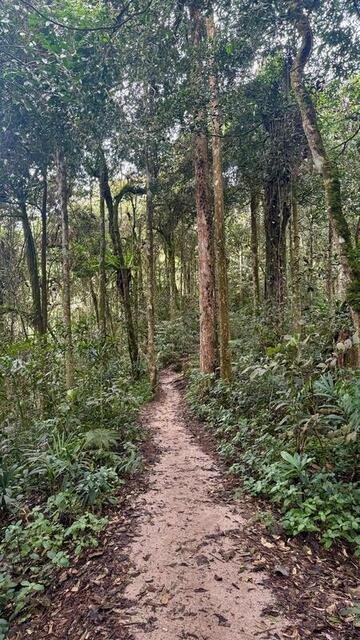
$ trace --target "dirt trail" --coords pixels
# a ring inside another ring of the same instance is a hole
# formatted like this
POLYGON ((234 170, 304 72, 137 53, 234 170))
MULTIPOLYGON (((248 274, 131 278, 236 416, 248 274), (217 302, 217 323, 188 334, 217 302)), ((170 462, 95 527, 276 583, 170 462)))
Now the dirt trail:
POLYGON ((273 603, 271 592, 263 585, 264 573, 249 572, 244 566, 248 555, 242 536, 242 530, 246 522, 235 508, 216 498, 222 483, 220 473, 211 457, 204 453, 188 432, 183 417, 183 401, 176 384, 177 374, 164 372, 161 378, 161 390, 159 398, 146 411, 146 422, 152 429, 161 452, 160 460, 152 469, 147 492, 139 496, 135 508, 140 515, 137 526, 137 537, 129 546, 128 551, 134 570, 124 595, 132 603, 124 613, 124 624, 130 626, 136 640, 167 640, 192 638, 202 640, 252 640, 256 638, 281 638, 280 630, 289 624, 277 617, 276 622, 265 615, 273 603))

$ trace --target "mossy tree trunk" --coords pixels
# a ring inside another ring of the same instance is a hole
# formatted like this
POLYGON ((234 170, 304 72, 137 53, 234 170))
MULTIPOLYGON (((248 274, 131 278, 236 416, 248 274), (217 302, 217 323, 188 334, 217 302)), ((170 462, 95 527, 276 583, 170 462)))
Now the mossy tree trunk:
POLYGON ((99 229, 100 241, 99 264, 99 314, 98 312, 99 320, 99 324, 100 336, 102 341, 106 340, 107 323, 106 304, 106 237, 105 214, 105 205, 104 196, 101 187, 101 179, 100 181, 100 218, 99 229))
POLYGON ((351 312, 355 331, 358 339, 360 306, 360 269, 359 258, 351 237, 350 229, 342 208, 341 185, 336 163, 331 161, 325 148, 322 137, 314 104, 305 82, 304 75, 304 69, 311 56, 313 44, 313 34, 311 24, 300 0, 290 0, 289 5, 289 10, 290 19, 294 24, 301 38, 301 43, 291 69, 291 83, 301 114, 303 127, 312 156, 315 168, 323 179, 327 207, 333 230, 339 245, 341 262, 343 273, 347 281, 347 299, 351 312))
POLYGON ((68 215, 68 195, 67 172, 65 156, 63 151, 60 147, 56 153, 56 161, 58 190, 59 206, 61 214, 62 244, 62 276, 63 298, 63 313, 66 345, 65 348, 65 363, 66 385, 67 390, 71 390, 74 386, 74 359, 72 329, 71 306, 71 278, 70 255, 69 216, 68 215))
POLYGON ((252 276, 253 282, 253 306, 255 315, 258 311, 260 302, 260 290, 259 267, 259 258, 258 235, 258 223, 259 197, 259 193, 257 189, 253 187, 250 194, 250 206, 251 228, 251 237, 250 241, 251 247, 252 276))

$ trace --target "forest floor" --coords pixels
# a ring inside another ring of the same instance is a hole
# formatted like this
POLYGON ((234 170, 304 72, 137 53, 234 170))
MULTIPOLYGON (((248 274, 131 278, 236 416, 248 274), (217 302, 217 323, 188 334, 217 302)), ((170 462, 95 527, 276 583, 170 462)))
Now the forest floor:
POLYGON ((204 428, 187 414, 180 375, 168 370, 162 373, 157 398, 143 410, 141 420, 153 435, 145 446, 146 471, 128 485, 119 498, 119 505, 110 512, 110 522, 98 549, 90 551, 70 569, 60 573, 55 583, 33 612, 31 621, 13 627, 10 637, 18 640, 30 637, 37 639, 105 640, 187 640, 277 640, 296 639, 353 640, 359 631, 340 613, 357 593, 357 566, 343 550, 325 552, 314 543, 287 540, 281 533, 269 533, 258 519, 260 504, 243 494, 234 499, 234 488, 216 457, 214 444, 204 428))

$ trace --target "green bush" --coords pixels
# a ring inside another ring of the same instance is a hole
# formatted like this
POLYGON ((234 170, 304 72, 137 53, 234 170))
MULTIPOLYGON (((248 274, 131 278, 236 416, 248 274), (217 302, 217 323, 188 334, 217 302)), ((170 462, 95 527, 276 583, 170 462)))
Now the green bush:
POLYGON ((156 333, 158 359, 160 367, 165 367, 173 365, 181 369, 184 361, 190 357, 194 352, 197 346, 198 338, 198 334, 197 317, 190 313, 188 313, 172 321, 162 321, 157 327, 157 335, 156 333))
POLYGON ((138 443, 143 436, 136 419, 140 406, 152 396, 147 379, 132 380, 129 371, 122 366, 115 343, 100 344, 97 338, 91 339, 79 327, 75 327, 75 351, 77 359, 76 387, 71 394, 65 392, 61 346, 50 343, 28 341, 13 345, 0 355, 0 526, 0 561, 5 570, 0 579, 0 639, 6 632, 8 618, 13 619, 48 582, 56 568, 69 566, 74 555, 79 554, 86 548, 97 544, 98 535, 106 524, 106 519, 100 517, 102 510, 116 501, 116 494, 127 476, 140 468, 141 462, 138 443))
POLYGON ((241 351, 231 385, 225 385, 219 380, 193 372, 189 377, 188 398, 192 409, 209 424, 219 441, 219 452, 226 461, 230 472, 242 479, 245 488, 254 494, 267 496, 280 511, 282 525, 288 534, 295 535, 302 533, 314 532, 328 549, 336 541, 346 541, 360 552, 360 495, 359 468, 354 467, 354 461, 360 458, 360 374, 353 371, 330 371, 313 335, 301 341, 298 337, 286 336, 284 340, 273 347, 266 346, 266 355, 259 350, 241 351), (316 373, 316 369, 328 371, 322 374, 316 373))

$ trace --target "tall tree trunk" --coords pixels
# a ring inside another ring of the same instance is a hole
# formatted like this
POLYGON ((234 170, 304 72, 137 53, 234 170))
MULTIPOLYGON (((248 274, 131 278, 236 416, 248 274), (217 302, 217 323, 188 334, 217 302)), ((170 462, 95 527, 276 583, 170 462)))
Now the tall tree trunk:
POLYGON ((70 262, 69 222, 68 213, 68 192, 66 163, 64 153, 62 149, 58 149, 56 153, 56 161, 58 190, 59 204, 61 215, 62 241, 62 267, 63 309, 63 314, 66 340, 65 357, 65 364, 66 386, 67 390, 71 390, 74 386, 74 360, 72 330, 71 307, 71 285, 70 262))
POLYGON ((170 289, 170 280, 169 257, 169 251, 166 239, 165 238, 164 245, 164 252, 163 275, 163 282, 160 274, 162 273, 161 269, 158 270, 158 290, 163 291, 165 295, 165 298, 168 304, 167 303, 168 310, 167 308, 169 318, 171 318, 171 312, 170 289))
POLYGON ((176 283, 176 272, 175 249, 175 243, 173 234, 172 233, 167 243, 168 260, 169 274, 170 296, 170 319, 174 320, 176 317, 178 306, 178 301, 177 299, 178 295, 176 283))
POLYGON ((300 263, 300 236, 296 185, 293 179, 291 187, 291 197, 292 219, 293 241, 292 277, 293 301, 294 327, 296 332, 300 332, 301 314, 301 293, 300 288, 301 284, 300 263))
POLYGON ((184 288, 185 284, 185 270, 184 247, 184 239, 182 234, 180 244, 180 302, 179 306, 181 311, 183 311, 183 303, 185 292, 184 288))
POLYGON ((313 216, 312 209, 310 209, 309 230, 308 252, 307 259, 307 281, 308 301, 311 306, 313 300, 314 286, 314 233, 313 229, 314 221, 313 216))
POLYGON ((35 244, 30 222, 27 213, 26 205, 25 201, 20 201, 20 215, 24 236, 26 256, 30 282, 32 301, 32 323, 35 331, 39 334, 43 334, 44 330, 41 303, 41 292, 38 268, 38 263, 35 244))
POLYGON ((242 303, 243 299, 243 250, 240 242, 239 244, 238 257, 238 271, 239 293, 239 302, 242 303))
POLYGON ((47 173, 46 169, 43 173, 43 188, 41 212, 41 298, 42 316, 43 330, 46 334, 48 323, 48 294, 47 271, 47 204, 48 194, 47 173))
POLYGON ((259 268, 259 258, 258 235, 258 219, 259 197, 258 191, 252 187, 250 195, 250 204, 251 226, 251 248, 252 264, 253 286, 253 304, 255 314, 258 311, 260 302, 260 291, 259 268))
MULTIPOLYGON (((212 137, 213 180, 214 198, 215 242, 215 266, 218 324, 218 333, 220 364, 220 377, 227 382, 231 377, 231 362, 229 344, 230 337, 229 316, 229 301, 226 244, 224 210, 224 193, 222 161, 221 117, 219 99, 219 92, 217 71, 212 55, 211 62, 212 69, 209 80, 211 99, 210 105, 211 109, 212 137)), ((213 16, 207 18, 207 30, 209 42, 214 43, 216 34, 213 16)))
POLYGON ((99 274, 99 322, 100 336, 102 341, 106 340, 106 280, 106 243, 105 220, 105 205, 104 196, 100 185, 100 229, 99 227, 100 237, 99 274))
POLYGON ((326 286, 330 317, 332 318, 334 313, 334 267, 333 263, 334 245, 334 238, 333 227, 331 219, 329 219, 328 224, 328 240, 327 263, 326 286))
POLYGON ((274 314, 273 321, 281 321, 285 299, 286 287, 286 229, 290 214, 288 187, 289 183, 287 176, 280 173, 280 175, 270 175, 266 181, 265 188, 265 214, 266 258, 265 291, 265 297, 273 308, 274 314))
MULTIPOLYGON (((200 368, 203 373, 215 373, 217 363, 216 346, 216 314, 215 291, 213 223, 209 194, 209 187, 208 182, 209 178, 208 149, 206 131, 206 114, 201 106, 196 106, 194 116, 195 131, 194 135, 195 169, 195 186, 197 221, 199 280, 200 326, 200 368)), ((195 58, 198 54, 204 35, 204 20, 196 3, 190 6, 190 12, 192 27, 192 41, 195 51, 195 58)), ((198 92, 202 70, 199 64, 195 59, 193 74, 194 91, 198 92)))
POLYGON ((6 260, 5 242, 0 238, 0 339, 3 340, 5 339, 5 315, 3 307, 5 303, 5 283, 4 281, 5 265, 8 264, 8 260, 6 260))
POLYGON ((107 168, 104 155, 102 156, 100 176, 102 194, 108 211, 109 221, 109 230, 114 252, 117 258, 119 265, 117 268, 117 287, 121 297, 123 304, 127 336, 129 354, 132 370, 134 377, 138 377, 139 373, 139 355, 136 331, 133 320, 130 292, 130 270, 124 266, 125 264, 119 227, 118 222, 117 208, 115 207, 109 184, 107 168))
POLYGON ((90 276, 89 281, 89 287, 91 298, 93 304, 95 315, 97 326, 99 329, 100 327, 99 306, 99 303, 97 295, 95 290, 92 278, 90 276))
POLYGON ((147 345, 147 352, 149 376, 151 387, 155 389, 157 381, 157 374, 155 344, 155 275, 154 252, 153 213, 154 214, 153 192, 154 174, 153 162, 148 149, 147 154, 146 172, 147 182, 146 211, 147 251, 147 345))
MULTIPOLYGON (((355 332, 359 335, 360 315, 360 267, 358 255, 354 248, 349 227, 342 208, 341 185, 336 165, 330 159, 325 148, 318 123, 317 114, 310 94, 307 89, 304 77, 304 69, 311 55, 313 44, 313 34, 311 24, 300 0, 291 0, 289 4, 290 16, 301 38, 301 43, 291 69, 291 83, 301 114, 303 127, 312 156, 315 168, 324 180, 324 187, 328 211, 335 235, 339 243, 342 269, 348 283, 347 292, 347 300, 351 311, 355 332)), ((360 363, 360 350, 358 349, 357 359, 360 363)))
POLYGON ((138 298, 140 304, 144 298, 144 288, 143 267, 142 244, 142 229, 141 222, 139 222, 138 239, 137 247, 138 263, 138 298))

